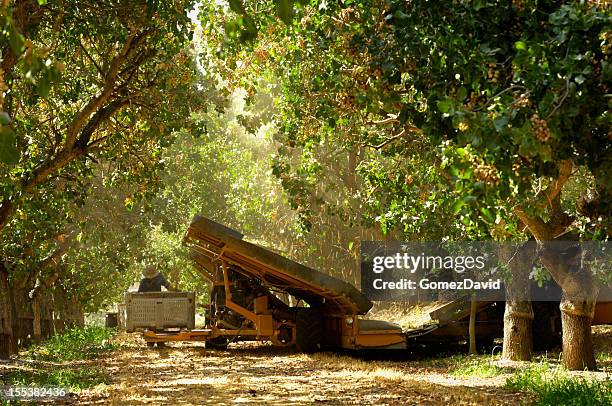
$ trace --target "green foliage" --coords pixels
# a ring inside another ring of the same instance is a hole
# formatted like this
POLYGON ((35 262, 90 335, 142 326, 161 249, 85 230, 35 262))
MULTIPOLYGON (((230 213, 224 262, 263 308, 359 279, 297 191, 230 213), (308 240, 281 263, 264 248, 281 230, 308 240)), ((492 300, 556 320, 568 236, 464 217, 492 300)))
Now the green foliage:
MULTIPOLYGON (((581 3, 537 2, 413 2, 372 0, 343 3, 316 2, 316 6, 293 7, 300 24, 284 30, 270 27, 259 30, 259 42, 246 48, 251 54, 233 48, 227 55, 230 65, 249 58, 249 72, 270 70, 283 79, 282 118, 279 155, 274 170, 293 197, 295 207, 307 218, 316 211, 303 201, 316 187, 312 179, 328 180, 320 166, 312 165, 319 155, 331 156, 356 146, 365 162, 374 148, 385 158, 372 154, 372 160, 414 160, 416 165, 434 167, 442 178, 429 187, 427 197, 444 194, 454 202, 448 208, 458 215, 461 238, 480 238, 488 233, 498 240, 520 235, 509 212, 515 204, 525 204, 532 214, 543 215, 533 183, 555 177, 559 161, 570 159, 576 166, 585 165, 596 182, 582 186, 598 197, 588 210, 577 210, 575 199, 572 210, 579 213, 587 238, 602 238, 609 216, 610 123, 608 90, 611 18, 604 10, 581 3), (455 157, 449 165, 437 163, 433 152, 439 147, 455 157), (457 150, 470 147, 463 157, 457 150), (296 162, 295 156, 301 156, 302 164, 296 162)), ((365 164, 371 171, 370 180, 379 179, 366 195, 378 202, 377 211, 410 212, 414 206, 412 198, 399 203, 394 196, 403 194, 401 182, 394 182, 394 166, 365 164)), ((398 224, 411 228, 406 218, 388 223, 386 214, 377 219, 385 233, 398 224)), ((245 86, 251 86, 242 71, 234 80, 245 86)), ((265 27, 267 19, 258 20, 265 27)))
POLYGON ((8 127, 3 124, 0 128, 0 160, 6 164, 11 165, 17 163, 19 158, 19 152, 16 146, 16 137, 14 132, 8 127))
POLYGON ((189 221, 196 214, 201 214, 240 230, 250 239, 265 245, 275 243, 278 248, 283 242, 283 234, 290 235, 291 214, 283 206, 282 193, 275 179, 269 176, 269 159, 273 149, 265 129, 250 134, 242 125, 267 109, 265 101, 257 100, 250 106, 245 106, 243 94, 238 93, 231 96, 229 105, 223 113, 210 109, 193 117, 197 124, 191 130, 181 132, 172 146, 166 149, 162 156, 166 166, 160 176, 163 185, 157 197, 150 200, 150 209, 146 215, 149 223, 145 245, 142 249, 141 261, 156 264, 172 284, 183 290, 194 290, 200 294, 200 300, 204 302, 207 294, 204 279, 193 266, 187 251, 181 243, 189 221))
POLYGON ((133 2, 104 1, 86 4, 77 1, 13 2, 0 9, 0 39, 6 39, 11 46, 4 51, 0 79, 0 154, 0 255, 10 273, 11 282, 31 289, 34 284, 56 284, 87 304, 87 310, 95 310, 116 301, 133 279, 135 270, 130 267, 144 237, 140 224, 146 205, 158 186, 158 173, 162 168, 161 151, 173 142, 175 130, 190 126, 189 113, 200 106, 210 84, 197 81, 195 56, 190 47, 194 28, 186 13, 195 5, 192 1, 151 2, 138 0, 133 2), (92 278, 101 282, 92 285, 92 278))
POLYGON ((451 370, 451 375, 458 377, 479 377, 484 378, 496 376, 506 372, 503 368, 491 363, 499 357, 483 356, 469 356, 467 360, 462 356, 451 370))
POLYGON ((32 361, 33 369, 23 368, 5 375, 0 380, 3 385, 18 386, 51 387, 62 388, 71 391, 78 391, 109 383, 111 378, 102 369, 88 366, 79 366, 67 361, 81 361, 95 359, 105 352, 111 351, 118 348, 107 341, 115 334, 113 330, 100 327, 88 326, 90 327, 75 328, 56 335, 38 345, 31 346, 28 350, 28 356, 32 361))
MULTIPOLYGON (((452 189, 441 170, 447 164, 439 159, 440 149, 418 133, 395 137, 394 142, 388 142, 388 129, 383 126, 372 126, 368 111, 372 106, 359 102, 382 92, 362 93, 373 80, 349 40, 356 30, 366 30, 366 26, 349 25, 336 27, 338 19, 327 20, 328 13, 333 14, 332 7, 318 12, 304 12, 302 30, 291 34, 287 42, 275 29, 255 51, 259 68, 273 70, 277 77, 287 77, 283 84, 284 95, 279 102, 284 122, 276 138, 281 144, 273 165, 273 173, 280 178, 284 187, 290 194, 292 207, 298 211, 304 230, 310 230, 322 216, 336 215, 345 223, 370 227, 379 225, 384 235, 396 230, 405 235, 436 239, 451 235, 474 238, 483 234, 482 226, 471 220, 467 211, 462 223, 455 222, 450 208, 454 202, 452 189), (285 62, 279 64, 267 63, 279 58, 285 62), (339 33, 337 37, 325 34, 334 31, 339 33), (277 48, 281 43, 285 50, 277 48)), ((345 22, 353 21, 357 11, 349 6, 339 18, 345 22)), ((401 127, 389 125, 394 131, 401 132, 401 127)), ((249 83, 239 79, 242 85, 249 87, 249 83)), ((237 58, 249 58, 245 54, 237 58)))
MULTIPOLYGON (((533 393, 537 396, 536 405, 602 405, 609 404, 612 400, 612 383, 585 376, 574 375, 559 366, 552 365, 545 361, 535 362, 528 365, 507 367, 498 366, 494 362, 500 360, 499 356, 481 355, 476 356, 460 355, 454 355, 419 361, 418 365, 427 368, 439 368, 448 370, 451 375, 459 378, 466 377, 478 377, 485 378, 507 374, 511 374, 506 380, 505 388, 516 391, 525 391, 533 393)), ((605 354, 601 354, 600 358, 605 360, 605 354)))
POLYGON ((572 376, 567 372, 561 369, 550 370, 548 364, 542 364, 525 370, 520 370, 507 380, 506 387, 513 390, 522 390, 535 393, 538 397, 536 404, 541 405, 604 405, 612 403, 612 383, 608 381, 600 381, 583 377, 572 376))
MULTIPOLYGON (((182 245, 182 239, 184 235, 184 231, 182 226, 176 232, 168 229, 164 230, 161 223, 150 228, 146 234, 144 241, 145 246, 142 249, 142 260, 143 264, 154 264, 157 268, 166 278, 172 286, 180 290, 196 292, 196 298, 198 303, 208 303, 208 285, 202 276, 198 273, 189 257, 187 248, 182 245)), ((182 220, 185 224, 190 220, 187 216, 182 220)), ((138 267, 138 271, 142 271, 142 267, 138 267)), ((162 219, 154 217, 158 221, 162 219)))
POLYGON ((608 364, 612 365, 612 353, 608 352, 601 352, 596 355, 597 361, 600 363, 608 364))
POLYGON ((22 370, 8 374, 5 380, 7 385, 21 386, 48 387, 62 388, 72 391, 77 391, 91 388, 96 386, 110 383, 110 377, 101 369, 88 367, 72 368, 68 368, 62 366, 49 371, 42 370, 32 371, 26 371, 22 370))
POLYGON ((477 355, 457 354, 452 352, 447 354, 442 353, 433 358, 424 359, 416 362, 416 366, 424 368, 433 368, 447 371, 452 376, 460 378, 465 377, 491 377, 500 375, 509 372, 506 368, 496 365, 495 362, 500 360, 499 355, 477 355))
MULTIPOLYGON (((77 213, 78 227, 71 235, 71 245, 62 261, 64 278, 58 282, 68 291, 78 294, 87 311, 97 311, 101 309, 108 309, 112 305, 121 301, 124 293, 141 271, 135 266, 142 252, 146 237, 145 230, 149 225, 144 212, 144 203, 141 198, 135 197, 134 191, 137 186, 129 180, 116 179, 111 182, 106 175, 106 169, 96 169, 96 174, 91 181, 92 190, 84 200, 83 205, 77 213), (127 200, 132 202, 131 208, 126 207, 127 200), (96 280, 100 282, 92 284, 90 280, 96 280)), ((152 192, 155 187, 149 183, 152 192)))
MULTIPOLYGON (((44 98, 48 96, 51 83, 59 79, 60 71, 58 65, 33 48, 31 41, 27 41, 14 20, 12 8, 2 5, 0 9, 0 42, 9 45, 5 52, 5 59, 9 60, 24 55, 22 66, 24 76, 30 84, 34 86, 38 95, 44 98)), ((17 144, 17 135, 10 127, 11 120, 9 113, 3 110, 5 96, 0 95, 0 162, 10 166, 18 163, 20 156, 20 149, 17 144)), ((5 72, 0 71, 0 93, 10 89, 5 82, 5 72)))
POLYGON ((277 0, 277 6, 276 11, 279 18, 286 24, 290 24, 294 16, 293 5, 294 2, 291 0, 277 0))
POLYGON ((107 328, 95 326, 86 326, 88 327, 75 328, 53 336, 41 344, 32 346, 28 350, 28 354, 29 358, 36 360, 60 362, 65 361, 89 359, 93 359, 101 353, 112 350, 116 348, 113 344, 109 343, 109 339, 113 336, 114 331, 107 328))
MULTIPOLYGON (((225 34, 229 41, 239 40, 240 43, 244 44, 255 40, 259 32, 263 20, 263 25, 275 24, 275 16, 286 25, 291 25, 295 17, 296 9, 301 9, 301 6, 307 1, 283 0, 258 2, 253 9, 253 4, 246 3, 241 0, 229 0, 228 2, 231 13, 227 16, 223 12, 225 21, 224 28, 225 34)), ((207 8, 216 12, 221 12, 221 8, 217 5, 207 6, 202 4, 201 9, 207 8)))
MULTIPOLYGON (((594 38, 603 38, 610 27, 610 16, 576 3, 560 5, 545 2, 538 5, 539 13, 501 4, 487 3, 479 7, 466 3, 450 6, 445 3, 437 3, 434 9, 417 1, 414 7, 406 8, 397 3, 388 12, 402 11, 402 18, 389 20, 398 43, 410 44, 410 53, 389 56, 393 58, 408 58, 414 66, 407 71, 416 102, 428 105, 437 104, 438 109, 415 110, 408 104, 399 113, 434 137, 452 139, 460 145, 470 145, 479 156, 492 171, 473 171, 473 179, 483 181, 486 187, 498 189, 502 198, 511 197, 517 203, 531 200, 531 176, 555 176, 556 161, 572 158, 578 164, 586 164, 600 180, 599 192, 606 196, 605 176, 599 171, 610 163, 608 132, 609 124, 606 82, 607 48, 594 38)), ((479 196, 475 188, 477 181, 472 186, 473 195, 479 196)))

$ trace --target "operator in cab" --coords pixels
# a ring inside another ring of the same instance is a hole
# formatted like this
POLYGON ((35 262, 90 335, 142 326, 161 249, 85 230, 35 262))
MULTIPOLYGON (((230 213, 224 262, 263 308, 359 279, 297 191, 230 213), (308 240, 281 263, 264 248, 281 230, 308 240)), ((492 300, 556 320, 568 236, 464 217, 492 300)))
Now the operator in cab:
POLYGON ((161 292, 161 287, 163 286, 169 291, 177 291, 169 283, 161 273, 157 270, 155 266, 149 265, 151 266, 147 266, 143 272, 143 278, 140 282, 138 292, 161 292))

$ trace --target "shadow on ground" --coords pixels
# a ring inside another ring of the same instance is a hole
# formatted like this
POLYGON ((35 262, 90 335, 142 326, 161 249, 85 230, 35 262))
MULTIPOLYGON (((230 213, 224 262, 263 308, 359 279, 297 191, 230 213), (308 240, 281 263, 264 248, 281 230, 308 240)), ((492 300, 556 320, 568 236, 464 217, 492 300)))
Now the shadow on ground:
POLYGON ((481 380, 463 383, 444 376, 444 371, 411 366, 411 360, 383 359, 371 360, 334 353, 323 353, 312 355, 297 354, 291 349, 259 344, 232 344, 227 351, 210 350, 197 343, 184 344, 176 343, 162 349, 147 348, 138 336, 121 336, 125 347, 99 362, 109 371, 112 381, 103 394, 79 397, 78 404, 176 404, 180 405, 253 403, 279 405, 296 405, 320 403, 331 404, 513 404, 526 399, 524 395, 506 391, 498 384, 481 385, 481 380), (440 384, 424 378, 429 375, 438 376, 440 384))

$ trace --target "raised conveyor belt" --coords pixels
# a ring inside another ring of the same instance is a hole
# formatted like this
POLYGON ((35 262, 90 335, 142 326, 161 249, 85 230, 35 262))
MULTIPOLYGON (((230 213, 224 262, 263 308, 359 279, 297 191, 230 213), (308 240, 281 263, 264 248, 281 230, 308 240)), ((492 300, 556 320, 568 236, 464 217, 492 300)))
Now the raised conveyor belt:
POLYGON ((323 305, 347 314, 366 314, 372 306, 372 302, 353 286, 348 283, 298 263, 262 247, 243 240, 241 233, 201 216, 196 215, 190 224, 183 242, 191 248, 191 257, 205 275, 214 280, 215 265, 223 261, 238 267, 240 272, 248 276, 257 278, 264 284, 302 299, 311 305, 323 305))

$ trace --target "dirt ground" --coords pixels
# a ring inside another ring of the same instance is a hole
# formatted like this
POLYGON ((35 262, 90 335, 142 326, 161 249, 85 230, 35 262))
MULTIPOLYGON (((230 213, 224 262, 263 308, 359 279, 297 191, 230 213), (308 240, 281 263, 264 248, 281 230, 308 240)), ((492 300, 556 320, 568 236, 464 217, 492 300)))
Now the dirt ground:
MULTIPOLYGON (((299 354, 288 348, 279 348, 263 344, 231 344, 227 351, 206 349, 202 343, 173 343, 165 348, 149 348, 138 334, 121 333, 112 339, 120 348, 93 359, 67 362, 70 367, 99 369, 106 378, 106 383, 78 393, 73 393, 61 401, 50 400, 44 404, 129 405, 192 405, 213 404, 218 405, 241 404, 299 405, 321 404, 340 405, 449 405, 510 405, 534 403, 535 398, 530 394, 507 390, 504 385, 512 371, 529 365, 529 363, 514 363, 494 358, 480 357, 490 363, 503 368, 503 373, 484 378, 454 373, 458 367, 469 364, 474 358, 450 353, 432 358, 420 353, 398 357, 389 355, 321 353, 310 355, 299 354)), ((612 326, 594 327, 594 342, 600 370, 596 372, 576 372, 598 379, 609 379, 612 366, 612 326)), ((0 364, 0 374, 31 368, 53 369, 64 364, 28 361, 25 352, 21 358, 0 364)), ((558 363, 559 354, 548 352, 546 362, 558 363)))
POLYGON ((452 378, 444 368, 411 367, 411 361, 366 360, 351 356, 326 353, 311 355, 298 354, 291 350, 262 345, 246 344, 232 344, 227 351, 208 350, 198 343, 175 343, 164 349, 149 349, 136 335, 123 335, 117 338, 124 344, 123 348, 95 362, 110 373, 112 382, 101 390, 82 394, 72 401, 81 404, 126 404, 131 405, 150 404, 187 405, 210 404, 268 404, 275 405, 332 404, 388 405, 403 404, 435 405, 442 404, 506 404, 528 403, 529 399, 525 394, 513 393, 503 389, 504 377, 486 378, 452 378))

